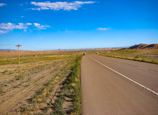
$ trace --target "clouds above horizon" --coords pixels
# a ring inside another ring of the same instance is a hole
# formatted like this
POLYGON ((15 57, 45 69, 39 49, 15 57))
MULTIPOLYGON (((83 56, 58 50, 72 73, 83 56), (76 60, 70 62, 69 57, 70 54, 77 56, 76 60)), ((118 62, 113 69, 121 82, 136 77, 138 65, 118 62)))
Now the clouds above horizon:
POLYGON ((52 2, 52 3, 49 1, 45 2, 31 2, 32 5, 38 6, 38 8, 31 8, 31 10, 40 10, 38 11, 43 10, 61 10, 61 9, 69 11, 70 10, 79 10, 77 9, 81 7, 81 5, 86 4, 92 4, 96 2, 92 1, 83 1, 85 2, 80 1, 68 2, 70 3, 66 2, 52 2))
POLYGON ((7 31, 1 30, 0 29, 0 34, 5 33, 7 33, 7 31))
POLYGON ((17 29, 27 29, 28 27, 28 25, 33 25, 30 23, 25 23, 27 24, 22 23, 18 23, 18 25, 16 25, 12 23, 1 23, 0 25, 0 29, 8 30, 17 29))
POLYGON ((7 5, 8 4, 3 3, 0 3, 0 7, 7 5))
POLYGON ((38 23, 34 23, 34 26, 38 28, 39 29, 45 29, 51 26, 46 25, 42 25, 38 23))
MULTIPOLYGON (((9 22, 10 23, 1 23, 0 26, 0 34, 5 33, 6 33, 10 30, 19 29, 23 29, 25 31, 27 31, 25 30, 29 28, 27 27, 32 25, 32 23, 18 23, 18 25, 14 24, 9 22)), ((39 29, 45 29, 51 26, 46 25, 42 25, 38 23, 34 23, 34 26, 38 28, 39 29)))

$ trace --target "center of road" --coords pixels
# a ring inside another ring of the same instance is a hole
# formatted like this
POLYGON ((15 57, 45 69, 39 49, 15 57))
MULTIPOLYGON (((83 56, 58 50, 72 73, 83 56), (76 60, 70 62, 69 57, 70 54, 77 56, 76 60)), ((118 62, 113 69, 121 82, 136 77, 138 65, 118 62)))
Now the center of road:
POLYGON ((98 61, 90 56, 89 55, 90 58, 103 66, 116 73, 129 80, 134 83, 147 90, 158 96, 158 93, 154 91, 149 88, 148 88, 145 86, 131 79, 124 75, 109 67, 98 61))

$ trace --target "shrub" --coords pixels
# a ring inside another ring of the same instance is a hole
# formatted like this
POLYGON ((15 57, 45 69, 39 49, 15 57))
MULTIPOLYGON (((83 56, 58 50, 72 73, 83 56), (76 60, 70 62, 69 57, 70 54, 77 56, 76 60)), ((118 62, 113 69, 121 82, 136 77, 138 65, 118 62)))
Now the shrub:
POLYGON ((152 63, 157 64, 158 64, 158 61, 152 60, 152 63))
POLYGON ((0 94, 3 93, 3 86, 0 86, 0 94))
POLYGON ((8 72, 8 70, 4 70, 3 73, 4 74, 8 72))
POLYGON ((134 58, 139 58, 139 56, 135 56, 134 58))
POLYGON ((15 76, 16 80, 19 80, 24 78, 24 75, 22 74, 18 74, 20 75, 15 76))

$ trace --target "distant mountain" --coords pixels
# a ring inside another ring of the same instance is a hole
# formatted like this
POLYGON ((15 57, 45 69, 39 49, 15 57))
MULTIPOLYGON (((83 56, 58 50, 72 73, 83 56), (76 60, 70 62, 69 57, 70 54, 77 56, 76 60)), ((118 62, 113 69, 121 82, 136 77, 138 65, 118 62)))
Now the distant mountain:
MULTIPOLYGON (((19 51, 15 49, 14 49, 0 49, 0 51, 19 51)), ((21 51, 30 51, 28 50, 19 50, 21 51)))
POLYGON ((128 48, 131 49, 158 49, 158 44, 149 44, 151 45, 145 44, 137 44, 139 45, 134 45, 128 48))
POLYGON ((0 49, 0 51, 16 51, 18 50, 12 49, 0 49))
POLYGON ((146 47, 149 49, 158 49, 158 44, 151 44, 146 47))

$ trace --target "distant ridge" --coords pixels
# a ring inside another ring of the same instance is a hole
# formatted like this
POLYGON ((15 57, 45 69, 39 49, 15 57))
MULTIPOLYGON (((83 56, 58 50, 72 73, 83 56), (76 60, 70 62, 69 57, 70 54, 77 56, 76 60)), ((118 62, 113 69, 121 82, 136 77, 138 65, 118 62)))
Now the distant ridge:
POLYGON ((131 49, 158 49, 158 44, 149 44, 151 45, 147 44, 137 44, 139 45, 134 45, 128 48, 131 49))
POLYGON ((152 45, 148 45, 147 48, 152 49, 158 49, 158 44, 150 44, 152 45))
MULTIPOLYGON (((0 49, 0 51, 19 51, 15 49, 14 49, 0 49)), ((28 51, 30 50, 18 50, 20 51, 28 51)))
POLYGON ((18 50, 12 49, 0 49, 0 51, 16 51, 18 50))

